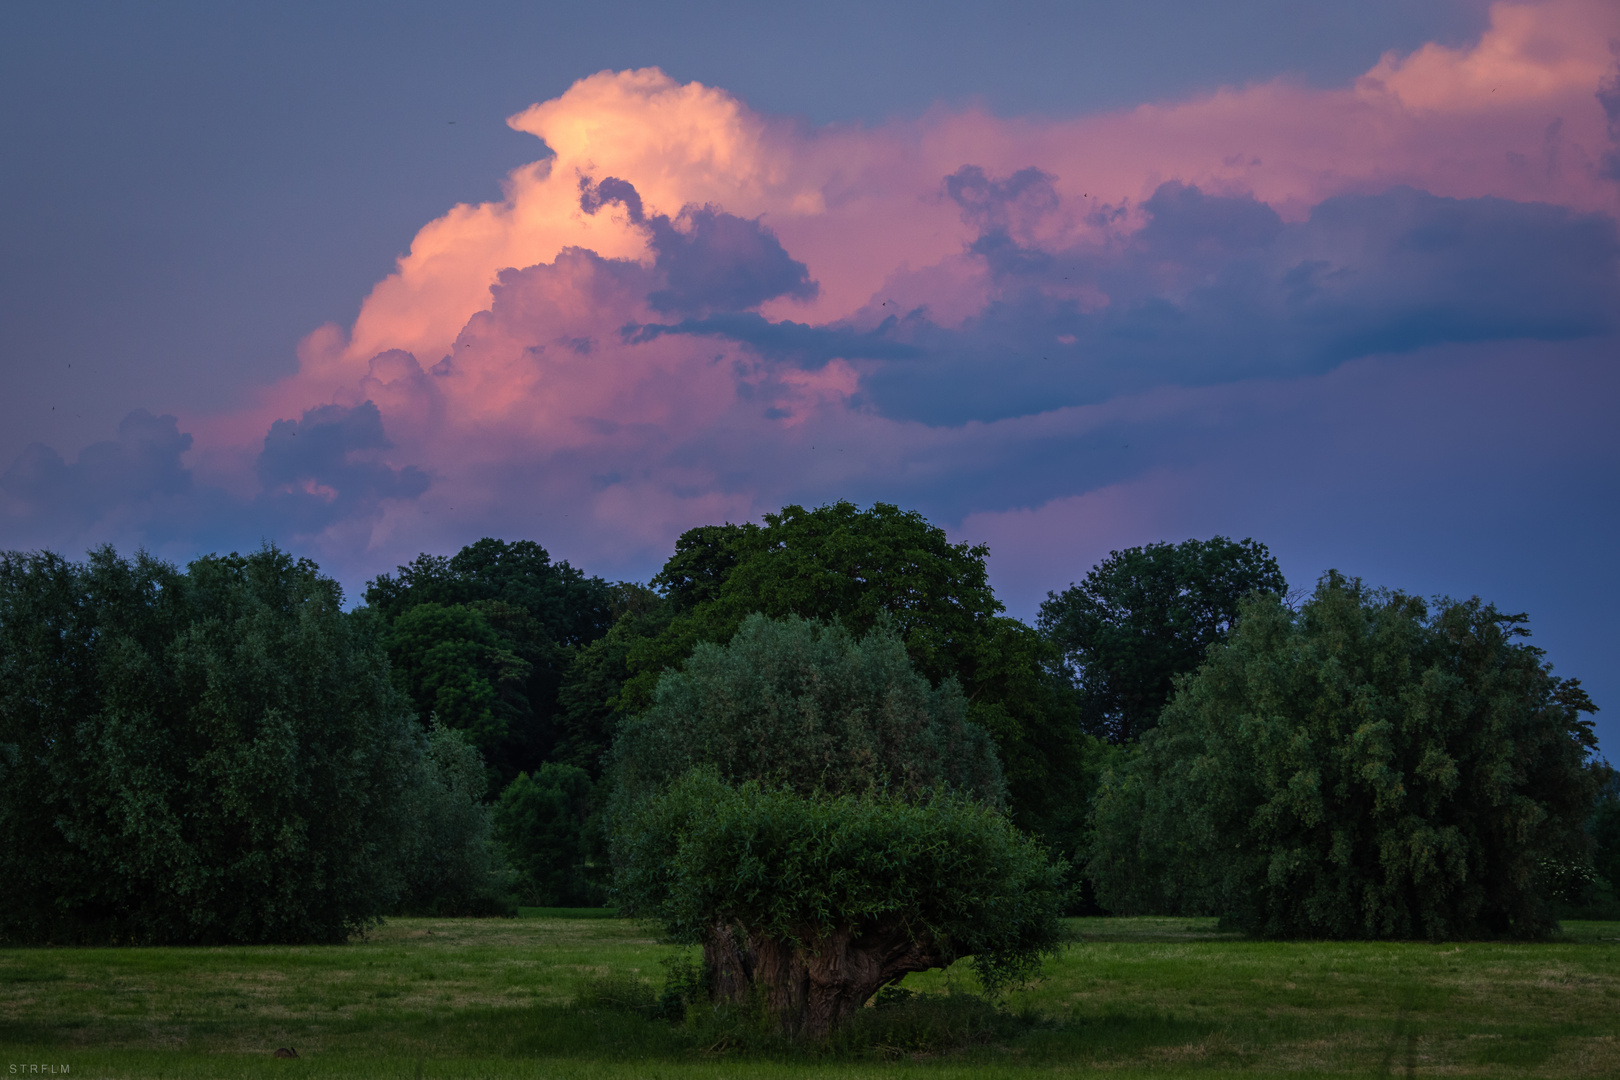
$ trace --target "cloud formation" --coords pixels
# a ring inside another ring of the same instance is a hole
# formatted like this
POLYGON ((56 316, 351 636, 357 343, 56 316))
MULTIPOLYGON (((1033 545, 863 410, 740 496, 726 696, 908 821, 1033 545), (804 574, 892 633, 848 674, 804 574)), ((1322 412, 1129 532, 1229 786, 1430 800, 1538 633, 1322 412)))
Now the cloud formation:
POLYGON ((414 464, 396 470, 375 457, 392 446, 383 433, 380 411, 369 399, 358 406, 322 405, 305 411, 300 421, 278 420, 271 425, 255 468, 265 504, 301 533, 314 532, 328 524, 364 513, 385 499, 413 499, 428 489, 429 477, 414 464))
POLYGON ((320 327, 300 345, 298 371, 231 415, 127 418, 116 442, 87 448, 74 463, 34 447, 0 478, 13 535, 73 544, 98 535, 216 538, 271 534, 358 573, 489 532, 530 535, 602 572, 639 572, 661 557, 682 527, 755 516, 788 500, 888 497, 960 523, 1133 490, 1197 449, 1175 433, 1275 421, 1232 405, 1277 385, 1323 386, 1348 364, 1394 373, 1448 348, 1540 348, 1615 340, 1620 313, 1619 69, 1605 42, 1620 35, 1620 12, 1599 1, 1497 4, 1479 42, 1388 56, 1350 85, 1321 91, 1284 79, 1101 115, 1034 120, 943 109, 873 127, 820 128, 757 113, 720 89, 676 82, 656 69, 599 73, 509 119, 549 152, 507 176, 502 200, 454 209, 425 227, 347 327, 320 327))
MULTIPOLYGON (((967 249, 983 268, 987 300, 982 310, 953 329, 938 327, 920 309, 886 336, 914 345, 935 376, 919 387, 915 366, 890 365, 867 379, 866 388, 885 413, 943 423, 993 419, 1110 398, 1163 385, 1199 385, 1254 378, 1319 374, 1351 358, 1452 342, 1518 339, 1561 340, 1614 332, 1620 319, 1620 239, 1612 216, 1493 198, 1454 199, 1400 187, 1379 194, 1331 196, 1294 223, 1251 196, 1220 196, 1171 180, 1139 205, 1140 228, 1114 228, 1070 246, 1020 242, 1009 231, 983 171, 972 167, 950 177, 974 183, 962 214, 983 228, 967 249)), ((1030 192, 1045 215, 1064 209, 1045 183, 1024 183, 1017 194, 1018 213, 1033 221, 1030 192)))
POLYGON ((154 517, 167 504, 193 493, 192 476, 180 460, 193 443, 192 435, 179 431, 176 416, 155 416, 143 409, 131 412, 120 422, 116 439, 94 444, 83 449, 71 465, 53 448, 33 443, 0 477, 0 492, 9 529, 14 535, 49 534, 53 529, 84 530, 117 515, 141 523, 154 517))
POLYGON ((819 289, 804 264, 791 258, 769 227, 726 213, 712 205, 683 207, 676 220, 664 214, 645 215, 639 195, 631 183, 609 176, 598 185, 582 176, 580 206, 588 215, 613 202, 623 206, 631 223, 645 229, 654 260, 654 270, 662 276, 662 286, 647 296, 648 305, 660 313, 696 316, 712 312, 745 311, 782 296, 800 300, 814 299, 819 289))

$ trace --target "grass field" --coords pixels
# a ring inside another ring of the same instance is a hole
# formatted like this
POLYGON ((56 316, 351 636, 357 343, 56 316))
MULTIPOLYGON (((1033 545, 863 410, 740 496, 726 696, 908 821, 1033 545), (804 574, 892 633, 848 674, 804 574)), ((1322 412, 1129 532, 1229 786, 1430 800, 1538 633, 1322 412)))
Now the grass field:
POLYGON ((659 960, 675 952, 632 923, 532 912, 517 920, 394 919, 362 941, 337 947, 0 949, 0 1079, 48 1066, 73 1077, 568 1077, 593 1078, 1054 1076, 1102 1070, 1113 1076, 1262 1074, 1620 1077, 1620 923, 1567 923, 1562 940, 1537 944, 1260 943, 1219 934, 1207 919, 1071 920, 1075 939, 1037 984, 1010 997, 999 1018, 973 1002, 971 975, 933 973, 906 981, 952 1032, 978 1031, 947 1050, 909 1021, 852 1044, 811 1054, 765 1043, 743 1048, 706 1030, 578 1004, 579 994, 609 975, 663 979, 659 960), (298 1049, 298 1061, 270 1058, 283 1045, 298 1049))

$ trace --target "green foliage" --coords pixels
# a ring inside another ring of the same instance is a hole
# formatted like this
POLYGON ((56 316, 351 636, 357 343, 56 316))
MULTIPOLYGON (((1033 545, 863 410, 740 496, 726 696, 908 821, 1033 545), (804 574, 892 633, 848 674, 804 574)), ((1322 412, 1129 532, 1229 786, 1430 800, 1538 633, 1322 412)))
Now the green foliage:
POLYGON ((390 681, 376 620, 342 612, 340 588, 312 565, 270 547, 252 554, 197 559, 185 574, 142 553, 127 562, 105 547, 79 565, 48 553, 0 555, 0 878, 7 882, 0 937, 12 941, 216 942, 338 941, 372 924, 397 896, 395 853, 410 819, 405 799, 419 773, 420 738, 390 681))
POLYGON ((702 1006, 708 1002, 712 974, 706 967, 701 951, 690 949, 681 949, 663 958, 661 963, 665 970, 664 988, 659 1000, 659 1011, 665 1019, 677 1022, 684 1020, 692 1006, 702 1006))
POLYGON ((966 721, 966 703, 954 680, 935 688, 913 671, 902 641, 881 627, 858 639, 838 625, 824 626, 796 617, 774 620, 758 614, 747 617, 727 646, 700 643, 682 669, 662 676, 652 708, 620 729, 614 752, 616 796, 619 812, 652 795, 697 764, 708 765, 730 783, 753 779, 799 792, 894 792, 913 799, 943 784, 1000 806, 1004 784, 994 748, 983 730, 966 721))
POLYGON ((711 770, 696 769, 642 805, 619 832, 618 895, 627 913, 658 921, 676 941, 699 942, 718 924, 743 926, 772 939, 808 947, 841 927, 902 923, 914 939, 928 942, 948 961, 971 955, 980 980, 991 992, 1026 978, 1058 947, 1064 869, 990 806, 950 792, 912 803, 895 795, 803 795, 753 782, 729 786, 711 770))
POLYGON ((392 575, 382 574, 367 586, 366 601, 389 625, 389 652, 396 680, 409 696, 425 728, 435 713, 443 724, 464 731, 484 756, 496 789, 550 757, 557 741, 557 694, 576 650, 603 636, 613 621, 614 592, 607 582, 586 576, 565 562, 553 563, 545 549, 530 541, 507 542, 485 537, 449 558, 424 554, 392 575))
POLYGON ((652 706, 661 674, 678 667, 700 643, 726 644, 750 614, 840 622, 857 639, 882 626, 899 638, 915 671, 934 686, 955 679, 967 703, 967 719, 993 736, 1004 768, 1013 820, 1065 851, 1077 851, 1089 790, 1083 788, 1085 752, 1072 690, 1061 676, 1059 653, 1025 625, 1004 616, 986 580, 986 547, 951 543, 944 532, 919 515, 880 502, 865 510, 842 501, 810 510, 792 505, 756 524, 707 526, 687 531, 654 582, 667 596, 667 608, 592 657, 594 678, 621 681, 610 693, 613 726, 652 706))
POLYGON ((963 687, 969 697, 967 719, 990 733, 1006 776, 1009 812, 1018 826, 1040 837, 1052 850, 1075 862, 1083 846, 1091 800, 1110 750, 1103 741, 1082 731, 1077 696, 1058 678, 1055 651, 1035 631, 1014 619, 999 616, 986 621, 979 636, 964 643, 965 669, 973 673, 973 685, 963 687))
POLYGON ((1097 805, 1097 845, 1090 867, 1105 905, 1116 911, 1209 911, 1259 935, 1437 939, 1491 935, 1538 936, 1551 928, 1542 863, 1584 855, 1581 826, 1592 805, 1593 780, 1584 758, 1595 742, 1586 712, 1593 708, 1575 681, 1553 677, 1538 650, 1517 641, 1525 617, 1504 615, 1476 599, 1428 606, 1404 594, 1375 591, 1330 572, 1296 615, 1273 595, 1249 599, 1231 636, 1179 690, 1133 761, 1108 781, 1097 805))
POLYGON ((1620 919, 1620 773, 1606 762, 1598 761, 1590 764, 1597 791, 1595 802, 1584 826, 1591 850, 1583 857, 1547 861, 1547 876, 1559 903, 1557 907, 1560 918, 1589 919, 1620 919))
POLYGON ((590 816, 592 782, 587 772, 572 766, 548 761, 532 774, 522 773, 503 790, 493 811, 496 833, 518 875, 519 898, 522 904, 546 907, 592 906, 602 902, 604 890, 587 876, 586 865, 592 850, 590 827, 597 824, 590 816))
POLYGON ((1238 543, 1217 535, 1208 541, 1189 540, 1177 545, 1161 543, 1114 552, 1090 571, 1082 582, 1048 598, 1041 606, 1038 625, 1075 669, 1086 730, 1115 742, 1131 742, 1156 723, 1177 675, 1193 672, 1203 660, 1209 647, 1226 639, 1243 599, 1255 591, 1282 594, 1287 587, 1278 565, 1265 546, 1248 538, 1238 543))
POLYGON ((526 691, 533 665, 512 652, 490 626, 482 611, 465 605, 445 605, 430 601, 405 609, 391 627, 390 650, 394 678, 422 714, 460 732, 483 754, 498 752, 511 733, 534 719, 526 691))
POLYGON ((531 541, 508 542, 485 537, 448 558, 423 554, 407 566, 397 567, 397 576, 382 574, 367 586, 366 601, 391 623, 416 604, 432 602, 449 606, 496 600, 524 610, 551 640, 563 645, 582 645, 601 636, 612 623, 610 587, 599 578, 589 578, 566 562, 553 563, 544 548, 531 541))
POLYGON ((685 1020, 691 1007, 708 1004, 707 986, 709 974, 704 967, 701 954, 693 950, 680 950, 664 957, 660 962, 666 971, 662 992, 655 991, 650 980, 634 973, 614 970, 594 974, 580 984, 573 996, 576 1008, 629 1013, 651 1019, 679 1023, 685 1020))
POLYGON ((554 759, 586 770, 594 780, 601 780, 607 754, 621 724, 630 713, 623 699, 623 688, 630 675, 629 656, 642 640, 657 636, 670 622, 673 606, 648 587, 623 582, 612 587, 614 624, 605 636, 577 650, 558 691, 560 741, 554 759))
POLYGON ((491 808, 484 800, 488 782, 482 758, 463 733, 435 722, 427 737, 415 782, 410 786, 405 814, 409 825, 398 852, 402 881, 397 910, 418 915, 513 915, 516 908, 507 897, 513 878, 494 839, 491 808))
POLYGON ((699 641, 725 643, 750 613, 824 620, 838 619, 858 637, 884 622, 901 638, 916 670, 934 684, 951 675, 969 682, 963 670, 964 645, 982 634, 981 623, 1002 610, 986 581, 985 548, 950 543, 943 532, 918 515, 881 502, 864 512, 845 501, 810 510, 791 505, 765 517, 765 524, 710 526, 685 532, 654 584, 665 589, 676 615, 668 628, 632 653, 635 675, 625 692, 632 709, 650 704, 659 675, 685 658, 699 641))
POLYGON ((1615 892, 1620 895, 1620 772, 1605 765, 1599 774, 1601 785, 1594 809, 1587 823, 1587 831, 1593 845, 1593 866, 1597 876, 1615 892))
POLYGON ((681 670, 665 673, 648 712, 620 729, 613 756, 612 848, 616 895, 624 911, 656 921, 678 940, 703 944, 714 1005, 742 1016, 756 1007, 774 1031, 821 1041, 844 1025, 880 987, 910 972, 945 966, 970 953, 985 984, 993 989, 1026 976, 1052 946, 1066 894, 1064 862, 1050 863, 1042 846, 1022 835, 1001 812, 1004 787, 993 743, 967 716, 954 679, 935 687, 913 670, 903 642, 883 624, 857 640, 840 625, 753 614, 724 647, 701 642, 681 670))

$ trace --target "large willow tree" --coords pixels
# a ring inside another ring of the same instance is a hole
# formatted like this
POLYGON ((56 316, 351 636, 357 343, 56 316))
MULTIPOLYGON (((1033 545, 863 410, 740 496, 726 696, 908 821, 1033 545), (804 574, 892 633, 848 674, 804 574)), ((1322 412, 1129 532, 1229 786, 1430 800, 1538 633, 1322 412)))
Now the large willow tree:
POLYGON ((0 553, 0 878, 7 886, 0 912, 0 942, 338 942, 375 921, 401 898, 425 902, 437 893, 487 890, 495 871, 484 851, 487 815, 475 801, 482 792, 481 762, 457 739, 437 738, 430 746, 390 679, 379 619, 343 612, 341 589, 312 564, 269 547, 253 554, 201 557, 182 570, 143 554, 127 560, 105 547, 78 564, 49 553, 0 553))
POLYGON ((1102 901, 1115 911, 1209 911, 1259 935, 1352 938, 1450 938, 1486 935, 1539 936, 1552 926, 1544 863, 1585 857, 1582 824, 1593 802, 1591 703, 1575 681, 1554 677, 1539 650, 1521 641, 1523 616, 1506 615, 1477 600, 1429 605, 1413 596, 1371 589, 1331 572, 1297 613, 1271 595, 1248 600, 1230 637, 1176 693, 1130 766, 1105 783, 1097 808, 1097 842, 1090 866, 1102 901))
POLYGON ((972 955, 983 982, 993 987, 1029 972, 1056 941, 1064 870, 1007 822, 1000 767, 989 735, 967 721, 961 690, 951 679, 936 688, 912 669, 903 641, 880 628, 857 640, 837 626, 753 615, 726 646, 699 644, 685 665, 660 679, 651 709, 621 730, 614 749, 613 851, 619 900, 626 912, 658 921, 678 940, 702 943, 716 1000, 737 1000, 757 993, 785 1029, 813 1037, 823 1036, 887 982, 972 955))

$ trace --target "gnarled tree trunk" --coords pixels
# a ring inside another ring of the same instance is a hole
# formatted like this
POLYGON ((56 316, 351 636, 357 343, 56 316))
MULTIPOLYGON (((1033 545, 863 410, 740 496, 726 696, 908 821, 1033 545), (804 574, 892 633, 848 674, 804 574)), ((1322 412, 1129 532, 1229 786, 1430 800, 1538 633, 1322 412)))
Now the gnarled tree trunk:
POLYGON ((787 1032, 815 1039, 822 1039, 886 984, 910 972, 946 966, 953 960, 933 940, 919 939, 898 919, 833 930, 825 934, 800 934, 801 945, 750 932, 746 927, 722 924, 712 927, 703 949, 711 974, 711 995, 715 1001, 741 1002, 754 992, 761 993, 767 1010, 787 1032))

